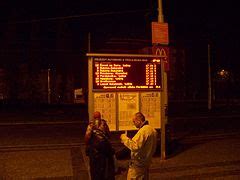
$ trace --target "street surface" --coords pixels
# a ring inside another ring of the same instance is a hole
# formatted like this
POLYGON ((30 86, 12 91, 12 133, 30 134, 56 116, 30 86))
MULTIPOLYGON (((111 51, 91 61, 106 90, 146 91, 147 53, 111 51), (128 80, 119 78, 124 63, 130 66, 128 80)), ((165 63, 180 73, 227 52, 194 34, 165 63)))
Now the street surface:
MULTIPOLYGON (((150 170, 150 177, 153 179, 240 179, 240 124, 239 120, 240 114, 230 114, 217 114, 211 115, 207 114, 169 117, 169 127, 170 139, 167 149, 168 154, 166 160, 160 160, 159 146, 154 158, 152 166, 150 170)), ((43 122, 25 123, 20 122, 16 123, 2 123, 0 127, 0 179, 75 179, 88 179, 88 159, 85 155, 84 148, 83 136, 85 132, 86 123, 79 121, 56 121, 43 122)), ((111 140, 115 149, 119 152, 124 147, 120 144, 119 137, 120 132, 113 132, 111 140)), ((128 156, 118 161, 121 166, 127 167, 128 156)), ((125 179, 126 173, 115 177, 118 179, 125 179)))

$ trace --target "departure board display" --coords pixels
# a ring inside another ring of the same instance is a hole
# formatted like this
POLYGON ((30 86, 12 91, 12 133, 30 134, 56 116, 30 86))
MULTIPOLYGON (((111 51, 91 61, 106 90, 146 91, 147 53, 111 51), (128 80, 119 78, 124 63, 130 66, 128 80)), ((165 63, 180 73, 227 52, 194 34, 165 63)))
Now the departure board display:
POLYGON ((114 90, 118 89, 123 90, 151 90, 149 89, 156 90, 161 89, 162 85, 161 76, 161 64, 159 59, 150 58, 132 57, 93 57, 93 89, 98 90, 114 90))

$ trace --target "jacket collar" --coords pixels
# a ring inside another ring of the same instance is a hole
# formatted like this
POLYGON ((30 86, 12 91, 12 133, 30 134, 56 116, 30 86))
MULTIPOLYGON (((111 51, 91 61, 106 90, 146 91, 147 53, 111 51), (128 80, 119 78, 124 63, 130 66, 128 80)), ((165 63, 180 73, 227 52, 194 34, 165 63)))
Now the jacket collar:
POLYGON ((150 123, 146 120, 145 120, 142 125, 139 129, 146 125, 148 125, 150 123))

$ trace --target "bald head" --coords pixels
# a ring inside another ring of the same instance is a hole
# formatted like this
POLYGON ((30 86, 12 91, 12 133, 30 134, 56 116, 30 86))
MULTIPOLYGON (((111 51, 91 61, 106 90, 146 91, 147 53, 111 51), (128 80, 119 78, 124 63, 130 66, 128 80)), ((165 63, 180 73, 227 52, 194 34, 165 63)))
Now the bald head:
POLYGON ((145 116, 140 112, 137 112, 135 115, 136 118, 142 122, 146 121, 145 120, 145 116))
POLYGON ((101 113, 98 111, 97 111, 93 113, 93 118, 96 119, 101 119, 101 113))
POLYGON ((136 127, 138 128, 142 127, 143 123, 144 125, 145 120, 145 116, 140 112, 139 112, 135 114, 133 118, 133 122, 136 127))

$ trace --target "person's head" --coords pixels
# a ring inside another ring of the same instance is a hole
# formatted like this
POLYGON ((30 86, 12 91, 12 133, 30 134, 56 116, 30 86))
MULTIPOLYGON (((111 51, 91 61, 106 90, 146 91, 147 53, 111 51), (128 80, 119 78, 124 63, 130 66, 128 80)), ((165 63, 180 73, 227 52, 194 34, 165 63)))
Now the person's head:
POLYGON ((139 128, 142 126, 145 121, 145 116, 140 112, 139 112, 135 114, 133 118, 133 122, 136 127, 139 128))
POLYGON ((97 111, 93 113, 93 119, 101 119, 101 113, 98 111, 97 111))

